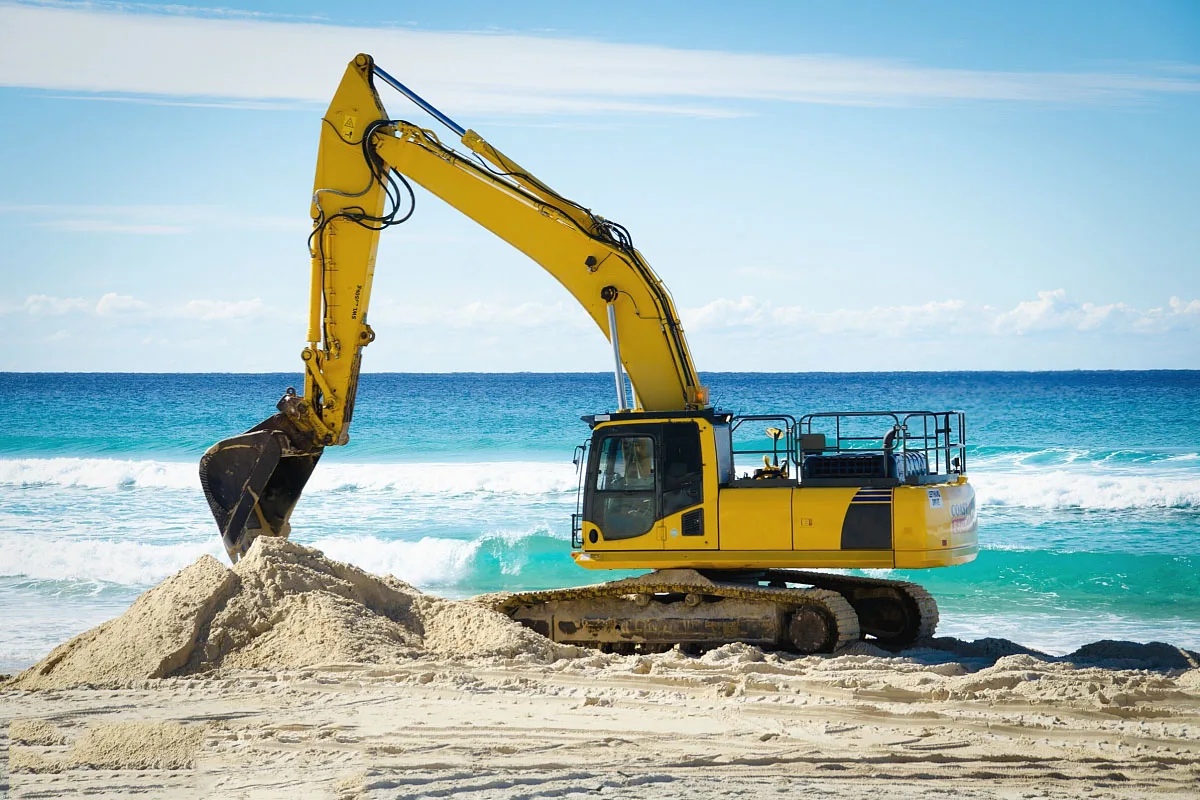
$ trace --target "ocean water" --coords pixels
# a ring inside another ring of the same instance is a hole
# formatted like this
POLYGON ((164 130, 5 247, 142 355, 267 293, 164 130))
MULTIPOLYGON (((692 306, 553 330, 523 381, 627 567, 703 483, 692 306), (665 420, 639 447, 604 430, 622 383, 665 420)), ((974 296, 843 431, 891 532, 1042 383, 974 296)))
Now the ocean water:
MULTIPOLYGON (((704 376, 717 406, 745 414, 898 408, 961 409, 967 413, 969 474, 979 496, 982 552, 972 565, 925 571, 872 571, 919 581, 937 596, 942 613, 941 633, 970 638, 1001 636, 1058 654, 1101 638, 1165 641, 1200 649, 1200 372, 1071 372, 1067 373, 715 374, 704 376)), ((196 476, 198 457, 212 443, 265 419, 284 388, 299 382, 299 375, 0 374, 6 425, 0 444, 0 672, 33 664, 59 642, 123 611, 139 593, 206 553, 225 558, 196 476)), ((576 585, 618 576, 579 570, 569 558, 569 522, 576 486, 571 450, 589 434, 579 415, 606 411, 613 405, 611 376, 604 374, 364 374, 349 447, 328 449, 293 517, 293 538, 374 572, 390 573, 443 596, 576 585)))

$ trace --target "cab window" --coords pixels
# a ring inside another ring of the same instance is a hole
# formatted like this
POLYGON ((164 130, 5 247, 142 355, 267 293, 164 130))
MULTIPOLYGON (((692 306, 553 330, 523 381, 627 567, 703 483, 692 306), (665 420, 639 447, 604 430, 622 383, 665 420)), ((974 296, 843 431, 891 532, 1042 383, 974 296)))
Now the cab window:
POLYGON ((703 466, 698 427, 692 423, 670 423, 663 426, 663 480, 662 513, 664 517, 703 502, 703 466))
POLYGON ((597 476, 597 489, 603 491, 641 489, 654 491, 654 440, 646 436, 621 436, 606 438, 602 444, 600 460, 600 470, 597 476))
POLYGON ((599 527, 605 539, 614 540, 636 537, 650 532, 656 520, 655 440, 649 436, 610 436, 601 442, 589 520, 599 527))

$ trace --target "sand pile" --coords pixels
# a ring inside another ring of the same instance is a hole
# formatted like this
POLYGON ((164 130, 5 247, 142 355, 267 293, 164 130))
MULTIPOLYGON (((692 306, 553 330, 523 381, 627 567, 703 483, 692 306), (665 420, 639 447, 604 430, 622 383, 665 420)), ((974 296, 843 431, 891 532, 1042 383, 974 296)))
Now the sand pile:
POLYGON ((552 661, 566 650, 480 604, 436 599, 391 576, 380 577, 329 559, 319 551, 281 539, 261 538, 232 570, 207 555, 138 598, 126 613, 70 640, 14 679, 10 687, 32 689, 118 684, 136 680, 202 673, 221 668, 286 669, 333 663, 392 663, 428 655, 444 658, 521 658, 527 661, 552 661))
MULTIPOLYGON (((285 539, 261 538, 232 570, 207 555, 141 596, 126 613, 68 641, 7 684, 7 688, 31 689, 123 685, 135 681, 206 673, 219 669, 283 670, 346 663, 388 665, 423 657, 447 660, 489 659, 543 664, 580 653, 577 648, 555 644, 479 602, 447 600, 424 594, 394 577, 373 575, 285 539)), ((962 640, 938 637, 897 655, 862 641, 832 657, 799 658, 735 644, 714 650, 695 663, 699 669, 735 669, 748 673, 823 670, 827 661, 849 688, 873 690, 877 674, 913 672, 919 685, 901 687, 919 697, 934 692, 943 699, 1012 696, 1023 682, 1090 668, 1114 670, 1198 670, 1200 654, 1162 643, 1098 642, 1057 658, 1002 639, 962 640), (998 674, 946 682, 928 677, 954 678, 983 673, 999 665, 998 674), (848 671, 861 670, 864 676, 852 677, 848 671)), ((1078 698, 1107 705, 1111 697, 1139 699, 1142 686, 1117 686, 1102 680, 1078 698)), ((694 660, 678 652, 639 661, 646 671, 694 660)), ((594 663, 596 653, 580 663, 594 663)))

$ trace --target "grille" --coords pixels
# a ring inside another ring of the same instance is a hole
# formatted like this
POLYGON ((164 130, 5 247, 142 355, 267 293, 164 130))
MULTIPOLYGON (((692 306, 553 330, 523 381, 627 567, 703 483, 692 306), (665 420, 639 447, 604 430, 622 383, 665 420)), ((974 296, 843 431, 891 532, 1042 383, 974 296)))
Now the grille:
POLYGON ((697 509, 686 513, 682 517, 681 527, 683 536, 703 536, 703 522, 702 509, 697 509))

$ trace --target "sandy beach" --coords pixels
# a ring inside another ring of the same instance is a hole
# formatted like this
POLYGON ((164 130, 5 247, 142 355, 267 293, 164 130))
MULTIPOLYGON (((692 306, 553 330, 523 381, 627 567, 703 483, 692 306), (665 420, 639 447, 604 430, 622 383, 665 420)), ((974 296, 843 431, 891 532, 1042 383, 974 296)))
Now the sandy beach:
POLYGON ((896 655, 863 643, 835 656, 796 657, 733 644, 696 657, 678 652, 622 656, 555 646, 478 604, 433 599, 392 578, 375 577, 294 544, 271 541, 230 570, 207 557, 143 595, 126 614, 63 645, 34 667, 0 685, 0 745, 6 752, 0 783, 13 798, 63 796, 282 797, 750 797, 786 795, 863 798, 884 791, 895 797, 1195 797, 1200 780, 1200 660, 1197 654, 1165 645, 1101 642, 1060 658, 1025 652, 1010 642, 937 639, 896 655))

